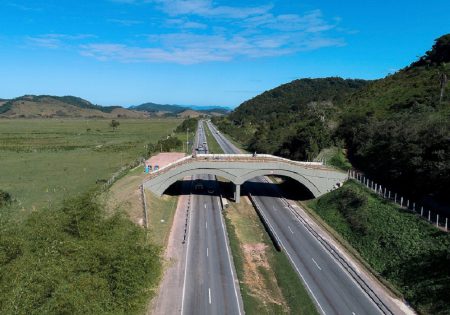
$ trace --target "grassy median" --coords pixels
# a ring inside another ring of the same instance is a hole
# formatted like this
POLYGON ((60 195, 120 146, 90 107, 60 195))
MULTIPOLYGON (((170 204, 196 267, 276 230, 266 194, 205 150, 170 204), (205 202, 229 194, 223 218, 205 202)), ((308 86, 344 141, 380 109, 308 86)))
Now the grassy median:
POLYGON ((219 154, 224 153, 223 149, 220 146, 212 134, 211 130, 209 128, 205 122, 204 124, 204 128, 208 145, 209 153, 213 154, 219 154))
POLYGON ((245 311, 248 314, 318 314, 312 301, 298 276, 284 253, 276 251, 252 205, 244 197, 240 204, 231 203, 225 214, 227 229, 236 270, 240 285, 245 311))

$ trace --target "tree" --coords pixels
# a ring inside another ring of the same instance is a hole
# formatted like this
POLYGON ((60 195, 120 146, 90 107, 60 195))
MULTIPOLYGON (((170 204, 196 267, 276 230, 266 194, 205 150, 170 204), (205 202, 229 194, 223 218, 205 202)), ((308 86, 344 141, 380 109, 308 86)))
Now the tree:
POLYGON ((110 127, 112 127, 113 131, 120 125, 120 122, 116 120, 113 119, 110 123, 110 127))
POLYGON ((0 190, 0 208, 7 205, 11 204, 12 200, 12 199, 11 195, 7 192, 2 190, 0 190))

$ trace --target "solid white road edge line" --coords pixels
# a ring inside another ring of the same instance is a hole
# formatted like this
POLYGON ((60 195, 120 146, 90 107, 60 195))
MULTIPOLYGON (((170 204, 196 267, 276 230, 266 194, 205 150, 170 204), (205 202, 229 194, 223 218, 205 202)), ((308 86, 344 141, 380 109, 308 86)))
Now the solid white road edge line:
POLYGON ((188 234, 188 238, 186 251, 185 268, 184 278, 183 287, 182 299, 181 314, 183 314, 184 310, 184 304, 186 287, 187 271, 188 260, 189 250, 190 236, 191 234, 189 230, 190 230, 191 224, 192 212, 189 216, 188 234))

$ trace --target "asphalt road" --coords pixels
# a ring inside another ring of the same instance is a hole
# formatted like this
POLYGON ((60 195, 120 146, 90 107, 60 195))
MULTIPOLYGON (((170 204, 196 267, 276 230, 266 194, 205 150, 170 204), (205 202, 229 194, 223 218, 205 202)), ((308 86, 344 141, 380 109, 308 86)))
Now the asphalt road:
MULTIPOLYGON (((263 190, 274 189, 267 185, 254 185, 266 181, 264 177, 258 177, 246 183, 245 187, 255 198, 272 229, 281 241, 281 246, 285 251, 294 267, 310 293, 319 310, 323 314, 347 314, 351 315, 362 314, 383 314, 380 310, 341 266, 291 212, 279 197, 266 197, 274 194, 263 190)), ((209 121, 208 125, 217 141, 226 154, 241 153, 238 149, 215 128, 209 121)))
MULTIPOLYGON (((242 305, 239 290, 236 286, 234 268, 227 241, 225 226, 222 215, 219 197, 207 192, 210 191, 217 192, 217 184, 213 175, 194 176, 194 182, 204 182, 204 188, 199 191, 194 191, 192 195, 192 209, 189 219, 186 259, 186 269, 183 289, 182 306, 182 314, 196 315, 209 314, 241 314, 242 305)), ((208 151, 203 144, 206 140, 202 123, 200 123, 195 144, 197 148, 201 143, 203 147, 199 152, 208 151)))

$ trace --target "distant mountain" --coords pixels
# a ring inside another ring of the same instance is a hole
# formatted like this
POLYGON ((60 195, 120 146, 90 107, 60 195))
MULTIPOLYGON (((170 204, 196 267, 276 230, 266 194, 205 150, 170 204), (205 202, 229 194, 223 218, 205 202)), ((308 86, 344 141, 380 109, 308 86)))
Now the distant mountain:
POLYGON ((156 113, 161 112, 177 114, 186 110, 186 107, 181 106, 177 105, 167 105, 157 104, 149 102, 150 103, 145 103, 140 105, 134 106, 130 106, 129 109, 140 111, 142 111, 152 113, 156 113))
POLYGON ((230 108, 217 106, 208 106, 186 105, 172 105, 166 104, 164 105, 150 102, 135 106, 130 106, 129 109, 140 111, 147 112, 155 116, 180 116, 184 117, 189 116, 193 117, 203 115, 210 115, 217 116, 224 115, 230 112, 230 108))
POLYGON ((126 109, 119 106, 108 106, 106 107, 95 105, 88 101, 78 97, 70 96, 62 96, 64 97, 45 95, 27 95, 0 103, 0 117, 17 118, 51 118, 55 117, 106 118, 142 118, 149 117, 145 113, 126 109))

